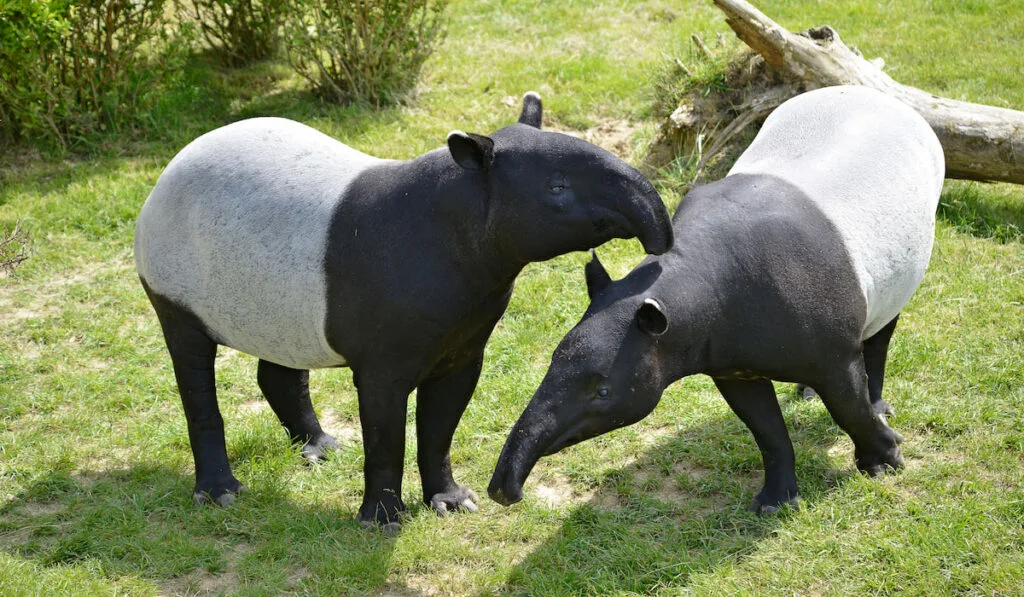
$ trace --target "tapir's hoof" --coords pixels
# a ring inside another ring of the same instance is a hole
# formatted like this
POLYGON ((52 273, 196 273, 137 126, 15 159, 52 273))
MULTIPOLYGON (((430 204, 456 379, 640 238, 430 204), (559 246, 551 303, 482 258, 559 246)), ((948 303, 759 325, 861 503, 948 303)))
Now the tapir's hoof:
POLYGON ((238 495, 242 492, 246 490, 246 487, 236 481, 234 489, 200 490, 194 491, 193 498, 194 504, 198 506, 211 505, 226 507, 232 506, 238 495))
POLYGON ((778 513, 785 508, 788 507, 794 510, 799 510, 798 496, 795 495, 787 499, 779 500, 772 500, 761 493, 759 493, 748 507, 759 516, 770 516, 778 513))
POLYGON ((797 390, 800 395, 802 399, 807 400, 818 398, 819 394, 811 387, 803 384, 797 384, 797 390))
POLYGON ((398 534, 401 532, 402 526, 402 522, 390 522, 380 525, 374 521, 366 520, 359 520, 360 527, 366 530, 373 530, 378 531, 385 535, 390 537, 398 534))
POLYGON ((383 490, 376 499, 365 497, 362 505, 357 513, 356 518, 364 529, 376 529, 388 534, 393 534, 401 531, 402 523, 408 516, 406 507, 403 501, 391 490, 383 490))
POLYGON ((303 456, 309 463, 313 463, 326 460, 330 453, 340 448, 339 442, 332 436, 325 433, 319 437, 309 441, 304 444, 301 451, 303 456))
POLYGON ((477 512, 478 508, 477 504, 478 498, 476 494, 471 490, 463 486, 459 486, 455 491, 434 494, 430 499, 430 504, 437 514, 442 516, 446 515, 449 511, 456 511, 465 510, 469 512, 477 512))
POLYGON ((886 416, 894 416, 894 411, 890 404, 883 400, 878 400, 871 405, 873 412, 879 415, 886 416))
MULTIPOLYGON (((897 445, 881 456, 863 457, 858 457, 856 461, 858 469, 869 476, 874 477, 880 476, 890 472, 894 472, 904 467, 904 460, 900 449, 897 445)), ((902 441, 902 436, 896 442, 902 441)))

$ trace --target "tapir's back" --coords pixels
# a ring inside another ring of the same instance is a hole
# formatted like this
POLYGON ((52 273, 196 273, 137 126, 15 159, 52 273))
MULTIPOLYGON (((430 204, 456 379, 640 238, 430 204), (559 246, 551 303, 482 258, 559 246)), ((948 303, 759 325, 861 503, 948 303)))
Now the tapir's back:
POLYGON ((870 337, 899 313, 921 280, 929 260, 934 236, 935 213, 944 177, 944 160, 940 143, 924 119, 905 104, 867 87, 841 86, 811 91, 788 101, 770 115, 756 138, 728 174, 767 174, 781 178, 804 191, 841 233, 869 307, 864 337, 870 337))
POLYGON ((283 365, 306 368, 345 364, 343 359, 328 346, 324 332, 326 289, 323 263, 329 225, 335 207, 359 172, 380 162, 300 123, 278 118, 257 118, 228 125, 202 136, 180 152, 165 169, 141 211, 136 228, 135 248, 138 271, 152 291, 185 307, 198 317, 219 342, 283 365))

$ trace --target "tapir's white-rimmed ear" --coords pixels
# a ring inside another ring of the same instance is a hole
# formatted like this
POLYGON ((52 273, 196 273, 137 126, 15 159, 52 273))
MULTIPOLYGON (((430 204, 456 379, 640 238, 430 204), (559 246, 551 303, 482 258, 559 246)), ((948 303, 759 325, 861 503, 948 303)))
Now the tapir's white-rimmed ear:
POLYGON ((598 258, 595 250, 591 249, 591 255, 592 259, 585 265, 585 277, 587 286, 588 296, 591 300, 599 293, 612 284, 612 280, 598 258))
POLYGON ((638 327, 643 331, 655 337, 663 335, 667 330, 669 326, 669 322, 663 307, 660 302, 656 299, 650 297, 645 299, 636 312, 636 319, 638 327))
POLYGON ((529 91, 524 95, 522 111, 518 121, 519 123, 531 126, 540 129, 542 124, 542 104, 540 95, 534 91, 529 91))
POLYGON ((485 170, 489 168, 492 160, 494 143, 490 137, 454 130, 447 135, 447 144, 451 154, 456 163, 463 168, 469 170, 485 170))

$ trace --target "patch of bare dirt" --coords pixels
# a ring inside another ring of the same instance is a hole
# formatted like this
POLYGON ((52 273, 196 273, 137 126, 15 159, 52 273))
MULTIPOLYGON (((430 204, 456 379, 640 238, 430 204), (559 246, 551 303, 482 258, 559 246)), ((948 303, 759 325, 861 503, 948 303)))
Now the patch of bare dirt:
MULTIPOLYGON (((432 589, 425 592, 409 586, 405 586, 388 584, 381 589, 377 594, 376 592, 377 597, 423 597, 437 595, 438 593, 432 589)), ((426 579, 420 579, 419 584, 427 585, 426 579)))
POLYGON ((66 510, 66 505, 58 502, 39 503, 31 502, 25 502, 24 507, 26 512, 29 516, 34 517, 46 515, 51 515, 60 513, 66 510))
POLYGON ((75 273, 62 277, 52 277, 40 282, 0 286, 0 324, 10 323, 17 324, 30 319, 53 316, 59 312, 62 300, 69 287, 81 284, 92 285, 102 272, 113 272, 128 271, 132 267, 127 263, 86 263, 77 268, 75 273), (33 298, 31 305, 16 301, 13 297, 15 290, 27 290, 33 298))
POLYGON ((627 120, 617 119, 608 119, 600 122, 583 133, 582 137, 586 140, 599 146, 627 161, 633 156, 633 137, 638 125, 627 120))
POLYGON ((551 508, 557 508, 578 501, 586 496, 575 492, 567 479, 559 475, 546 475, 545 478, 535 485, 533 489, 534 496, 539 499, 551 508))
POLYGON ((387 595, 393 597, 432 597, 438 595, 462 595, 468 592, 467 587, 472 585, 469 568, 456 563, 452 563, 444 567, 431 570, 429 575, 415 573, 406 575, 404 579, 405 586, 399 585, 390 585, 385 590, 390 592, 382 592, 381 595, 387 595))
POLYGON ((252 548, 247 544, 242 543, 229 547, 225 555, 226 565, 224 572, 212 573, 204 569, 197 569, 188 574, 170 579, 161 584, 160 595, 173 596, 181 596, 185 595, 199 597, 222 595, 229 593, 239 585, 239 576, 236 568, 241 560, 252 548))
MULTIPOLYGON (((609 118, 599 121, 595 126, 583 131, 564 128, 546 119, 543 123, 544 130, 563 133, 580 138, 599 146, 627 161, 633 156, 633 145, 632 140, 638 125, 628 120, 609 118)), ((514 107, 521 106, 522 98, 514 96, 505 96, 502 101, 506 105, 514 107)))
MULTIPOLYGON (((707 469, 686 461, 675 462, 668 470, 639 465, 635 458, 630 458, 622 462, 622 469, 629 477, 629 488, 625 493, 620 492, 621 487, 606 485, 581 491, 575 490, 567 478, 554 471, 544 471, 528 490, 530 494, 550 508, 558 508, 586 502, 598 509, 607 511, 619 509, 625 506, 629 494, 644 495, 668 505, 694 508, 694 515, 705 515, 717 509, 729 506, 726 496, 711 496, 695 493, 691 490, 681 486, 677 479, 683 477, 698 480, 712 472, 707 469)), ((752 478, 750 483, 754 486, 760 481, 752 478)))
POLYGON ((340 443, 349 444, 354 444, 362 441, 361 427, 358 418, 347 416, 330 408, 326 408, 321 411, 319 419, 324 430, 335 437, 340 443))

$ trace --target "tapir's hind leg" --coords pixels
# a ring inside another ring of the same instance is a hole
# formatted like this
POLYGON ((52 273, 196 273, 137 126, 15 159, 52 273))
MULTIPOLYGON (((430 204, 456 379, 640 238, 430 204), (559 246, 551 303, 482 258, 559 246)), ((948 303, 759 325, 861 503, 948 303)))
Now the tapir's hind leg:
POLYGON ((786 503, 795 504, 798 492, 795 470, 794 450, 771 382, 767 379, 751 380, 716 379, 715 383, 720 392, 734 412, 750 429, 762 454, 765 480, 764 486, 754 499, 750 507, 759 514, 774 512, 786 503))
POLYGON ((869 397, 868 378, 863 357, 859 353, 849 364, 838 371, 827 381, 813 384, 819 391, 823 402, 834 420, 853 440, 855 447, 855 460, 859 469, 873 476, 884 473, 887 468, 897 469, 904 466, 899 444, 903 439, 884 422, 874 411, 869 397))
POLYGON ((198 505, 210 501, 222 505, 230 505, 243 487, 232 474, 226 452, 223 421, 217 403, 214 363, 217 345, 200 327, 191 315, 150 292, 150 296, 162 326, 187 420, 188 432, 196 470, 196 482, 193 499, 198 505))
POLYGON ((450 510, 467 510, 475 513, 477 497, 473 491, 456 483, 452 473, 450 459, 450 448, 455 430, 475 389, 482 367, 483 349, 467 364, 444 375, 426 380, 418 387, 416 413, 417 423, 418 461, 422 482, 424 501, 432 506, 440 515, 450 510))
POLYGON ((864 341, 863 346, 865 366, 868 378, 868 389, 870 402, 875 413, 881 415, 892 415, 893 411, 891 407, 882 397, 888 347, 898 321, 899 315, 896 317, 873 336, 864 341))
POLYGON ((302 455, 311 461, 324 459, 327 452, 337 447, 338 443, 336 439, 324 432, 313 409, 308 388, 309 374, 307 370, 294 369, 266 361, 261 359, 258 364, 257 379, 259 387, 294 443, 302 443, 302 455))
MULTIPOLYGON (((884 381, 887 354, 890 341, 898 321, 898 315, 874 335, 863 342, 863 347, 865 366, 868 377, 868 388, 870 402, 875 413, 884 416, 892 416, 894 412, 890 404, 881 398, 884 381)), ((818 397, 818 393, 812 388, 804 384, 797 384, 797 390, 805 400, 818 397)))

